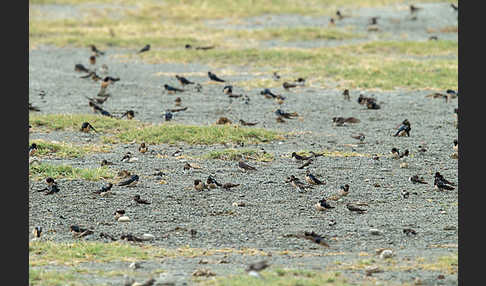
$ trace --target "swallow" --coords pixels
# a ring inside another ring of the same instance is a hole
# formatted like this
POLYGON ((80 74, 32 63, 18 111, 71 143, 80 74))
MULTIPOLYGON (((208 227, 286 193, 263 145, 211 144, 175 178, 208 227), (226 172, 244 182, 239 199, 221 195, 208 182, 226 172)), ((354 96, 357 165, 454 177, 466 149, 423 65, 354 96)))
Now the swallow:
POLYGON ((440 190, 438 191, 449 190, 454 190, 455 188, 445 183, 441 179, 436 177, 434 180, 434 188, 440 190))
POLYGON ((307 169, 305 179, 307 182, 308 183, 312 185, 325 185, 326 183, 317 179, 314 175, 309 172, 311 171, 307 169))
POLYGON ((89 132, 91 130, 95 131, 96 132, 97 132, 92 125, 88 122, 83 122, 85 123, 82 123, 80 131, 88 133, 86 132, 89 132))
POLYGON ((284 111, 280 109, 277 109, 275 112, 275 113, 278 117, 282 117, 288 119, 293 119, 291 118, 297 117, 299 116, 297 112, 289 113, 284 111))
POLYGON ((110 96, 106 96, 102 98, 100 98, 96 97, 92 98, 85 96, 85 98, 86 98, 91 102, 95 103, 96 104, 102 104, 111 96, 109 95, 110 96))
POLYGON ((86 228, 83 228, 76 225, 71 225, 70 227, 70 231, 75 235, 73 236, 79 237, 83 237, 87 235, 93 234, 94 232, 86 228))
POLYGON ((132 187, 136 185, 139 181, 139 176, 137 175, 133 175, 127 180, 123 181, 119 183, 118 182, 118 186, 123 186, 132 187))
POLYGON ((381 109, 381 106, 379 105, 374 101, 369 101, 366 105, 367 109, 374 110, 376 110, 381 109))
POLYGON ((37 226, 33 229, 33 233, 34 237, 39 238, 41 237, 42 229, 42 227, 38 226, 37 226))
POLYGON ((288 91, 289 90, 292 88, 298 87, 297 86, 296 84, 292 84, 287 82, 284 82, 282 86, 283 86, 284 89, 288 91))
POLYGON ((96 46, 91 44, 90 47, 92 52, 94 56, 98 56, 103 55, 106 53, 104 52, 103 52, 99 50, 98 50, 96 46))
POLYGON ((121 209, 117 209, 114 214, 114 216, 115 220, 119 220, 117 219, 125 215, 126 211, 125 213, 125 210, 121 209))
POLYGON ((167 84, 164 84, 164 88, 168 91, 169 94, 172 94, 178 92, 184 92, 184 90, 182 89, 178 89, 180 88, 173 87, 167 84))
POLYGON ((347 184, 343 185, 345 186, 340 186, 340 188, 339 193, 338 191, 339 196, 347 196, 349 193, 349 185, 347 184))
POLYGON ((128 110, 119 118, 122 118, 126 116, 128 120, 129 119, 130 120, 134 118, 135 116, 135 112, 132 110, 128 110))
POLYGON ((454 11, 458 11, 458 6, 453 3, 452 2, 450 6, 453 8, 454 11))
POLYGON ((232 88, 234 88, 230 85, 227 85, 223 88, 223 92, 228 95, 231 95, 232 93, 232 88))
POLYGON ((424 184, 428 184, 424 179, 423 177, 419 177, 418 175, 414 175, 409 178, 409 179, 412 183, 416 184, 417 183, 424 184))
POLYGON ((206 179, 206 184, 210 189, 214 189, 219 186, 220 188, 222 185, 222 184, 216 181, 212 176, 208 176, 207 181, 206 179))
POLYGON ((329 245, 324 239, 321 235, 319 235, 312 231, 313 232, 309 232, 305 231, 304 234, 303 238, 307 239, 311 241, 320 245, 322 245, 326 247, 329 247, 329 245))
POLYGON ((417 12, 422 9, 422 8, 414 6, 415 5, 410 5, 409 7, 411 14, 413 14, 417 12))
POLYGON ((350 97, 349 90, 347 89, 345 89, 342 94, 345 100, 350 101, 350 97))
POLYGON ((177 75, 175 75, 176 78, 183 87, 187 85, 194 84, 196 83, 192 82, 185 78, 181 76, 177 75))
POLYGON ((329 26, 335 26, 335 22, 334 18, 331 17, 329 21, 329 26))
MULTIPOLYGON (((132 234, 122 234, 120 239, 123 240, 135 242, 143 242, 143 239, 141 239, 132 234)), ((137 285, 136 283, 132 283, 134 284, 130 284, 133 285, 137 285)), ((141 285, 140 283, 139 285, 141 285)))
POLYGON ((339 20, 342 20, 344 17, 338 9, 336 12, 336 16, 337 16, 339 20))
POLYGON ((279 81, 281 78, 280 74, 279 76, 277 72, 274 72, 272 76, 273 80, 275 81, 279 81))
POLYGON ((302 169, 310 165, 313 161, 313 159, 308 159, 304 164, 299 167, 298 168, 298 169, 302 169))
POLYGON ((90 63, 90 64, 95 65, 96 63, 96 56, 92 55, 92 57, 91 55, 89 59, 90 63))
POLYGON ((404 190, 403 189, 401 193, 403 198, 405 199, 409 198, 410 193, 408 191, 404 190))
POLYGON ((104 193, 110 191, 113 185, 112 183, 108 183, 105 185, 101 186, 101 188, 100 189, 93 192, 95 194, 99 194, 104 193))
POLYGON ((228 190, 234 187, 236 187, 240 185, 241 184, 228 183, 226 183, 221 186, 221 187, 226 190, 228 190))
POLYGON ((150 50, 150 44, 147 44, 147 45, 142 48, 142 49, 138 51, 138 54, 145 52, 150 50))
POLYGON ((175 100, 175 106, 180 106, 182 101, 180 97, 177 97, 175 100))
POLYGON ((242 119, 240 119, 239 122, 241 125, 246 126, 254 126, 258 124, 258 122, 247 122, 242 119))
POLYGON ((216 122, 216 124, 220 125, 231 124, 232 124, 232 121, 226 117, 220 117, 216 122))
POLYGON ((92 108, 95 113, 98 113, 104 116, 113 117, 110 113, 102 108, 92 101, 90 101, 89 104, 92 108))
POLYGON ((376 17, 371 17, 369 23, 369 25, 377 25, 377 20, 378 22, 379 17, 374 16, 376 17))
POLYGON ((258 170, 254 167, 249 165, 243 161, 241 160, 239 160, 238 165, 238 167, 244 170, 249 171, 255 171, 258 170))
POLYGON ((170 111, 166 111, 164 115, 165 121, 171 121, 173 117, 173 115, 170 111))
POLYGON ((328 204, 325 198, 322 198, 315 206, 315 208, 319 211, 325 211, 327 209, 331 209, 336 208, 328 204))
POLYGON ((447 180, 438 172, 436 172, 434 176, 435 178, 439 178, 442 182, 446 184, 455 186, 455 183, 451 182, 447 180))
POLYGON ((391 150, 392 158, 398 159, 400 158, 400 154, 398 149, 395 147, 394 146, 391 150))
POLYGON ((365 134, 361 133, 357 133, 359 134, 351 135, 351 137, 360 141, 361 142, 363 142, 365 139, 365 134))
POLYGON ((38 149, 38 147, 36 143, 32 143, 29 147, 29 156, 31 156, 35 154, 38 149))
POLYGON ((438 36, 431 36, 427 39, 430 40, 436 40, 437 41, 438 40, 438 36))
POLYGON ((346 206, 349 211, 356 212, 362 214, 366 212, 367 210, 359 208, 359 207, 354 204, 350 203, 347 203, 346 206))
POLYGON ((405 136, 405 135, 409 137, 410 135, 411 125, 410 123, 406 118, 399 127, 397 131, 394 135, 395 137, 398 136, 405 136))
POLYGON ((371 102, 376 102, 376 99, 372 97, 366 97, 361 94, 360 94, 357 101, 358 101, 358 103, 362 105, 366 105, 371 102))
POLYGON ((198 179, 197 179, 195 180, 194 181, 194 189, 198 191, 207 190, 208 188, 208 186, 202 181, 198 179))
POLYGON ((148 150, 148 148, 145 143, 146 142, 142 142, 138 149, 139 152, 143 154, 147 152, 148 150))
POLYGON ((30 103, 29 104, 29 111, 38 111, 36 112, 40 111, 40 109, 34 106, 30 103))
POLYGON ((399 155, 400 160, 401 159, 408 156, 409 155, 409 151, 407 148, 403 153, 399 155))
POLYGON ((291 157, 292 158, 298 161, 302 161, 311 159, 313 157, 308 157, 299 155, 295 152, 292 152, 291 157))
POLYGON ((295 82, 300 85, 303 86, 305 85, 305 81, 307 81, 303 78, 300 77, 293 82, 295 82))
POLYGON ((264 90, 259 93, 262 95, 263 95, 267 98, 276 98, 277 96, 277 95, 272 93, 270 90, 271 89, 265 88, 264 90))
POLYGON ((109 76, 107 76, 103 78, 103 82, 110 84, 111 84, 120 80, 120 78, 116 78, 109 76))
POLYGON ((300 191, 304 191, 308 188, 312 188, 312 186, 306 185, 298 178, 293 175, 291 175, 287 180, 292 186, 300 191))
POLYGON ((208 71, 208 76, 210 79, 210 80, 218 82, 224 82, 226 81, 218 77, 213 73, 210 71, 208 71))
POLYGON ((407 235, 407 236, 413 234, 411 235, 416 235, 417 233, 416 231, 410 228, 405 228, 407 229, 403 229, 403 233, 407 235))
POLYGON ((141 199, 140 196, 141 195, 136 194, 133 198, 135 202, 139 203, 140 204, 152 204, 146 200, 141 199))
POLYGON ((90 70, 85 67, 83 66, 85 65, 79 64, 75 64, 75 66, 74 70, 77 72, 83 72, 90 73, 90 70))
POLYGON ((453 150, 456 152, 458 152, 458 140, 456 139, 454 139, 453 144, 453 150))

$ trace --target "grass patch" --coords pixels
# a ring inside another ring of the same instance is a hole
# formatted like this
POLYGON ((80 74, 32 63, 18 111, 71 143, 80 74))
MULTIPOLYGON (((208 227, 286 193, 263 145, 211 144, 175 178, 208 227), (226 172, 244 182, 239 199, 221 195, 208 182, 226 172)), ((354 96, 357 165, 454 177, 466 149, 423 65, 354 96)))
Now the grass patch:
POLYGON ((74 272, 70 271, 69 272, 65 271, 50 271, 38 269, 33 269, 29 268, 29 285, 57 286, 60 285, 68 285, 72 286, 85 285, 82 283, 75 281, 76 276, 74 272))
POLYGON ((111 148, 108 146, 100 146, 92 144, 78 145, 74 145, 70 143, 60 142, 50 142, 40 139, 35 140, 30 140, 28 144, 37 143, 37 150, 34 156, 38 156, 42 157, 46 156, 50 156, 58 158, 79 158, 84 156, 89 153, 108 152, 111 148))
MULTIPOLYGON (((150 126, 142 129, 136 129, 119 133, 115 137, 122 142, 145 142, 149 144, 154 144, 184 142, 190 144, 201 144, 206 145, 232 142, 249 144, 253 143, 266 142, 280 138, 278 132, 255 128, 246 128, 235 126, 215 126, 217 125, 207 126, 184 125, 178 124, 162 124, 150 126)), ((105 139, 110 140, 110 138, 105 139)))
POLYGON ((346 282, 345 278, 341 277, 339 272, 324 272, 304 270, 282 269, 274 269, 260 272, 263 279, 256 278, 246 274, 233 275, 221 277, 217 277, 213 279, 204 281, 205 280, 196 279, 203 285, 226 285, 230 286, 251 285, 279 285, 283 286, 288 285, 300 285, 304 286, 311 285, 321 285, 338 286, 353 285, 346 282))
POLYGON ((420 268, 424 270, 433 271, 438 271, 445 272, 451 274, 456 274, 458 271, 458 255, 456 252, 455 254, 446 256, 439 257, 436 261, 431 262, 427 263, 418 263, 418 268, 420 268))
POLYGON ((342 40, 363 37, 365 37, 365 35, 354 33, 348 30, 333 28, 298 27, 288 27, 284 28, 269 28, 254 30, 239 30, 227 32, 231 36, 240 39, 265 40, 279 40, 288 42, 318 40, 342 40))
POLYGON ((202 157, 205 159, 215 159, 224 160, 237 161, 241 159, 247 160, 251 160, 267 162, 273 161, 275 155, 268 153, 264 152, 254 149, 227 149, 223 150, 218 150, 212 151, 202 157))
POLYGON ((55 165, 44 163, 38 164, 29 164, 29 176, 33 176, 33 179, 40 180, 44 179, 47 177, 51 177, 55 179, 61 178, 66 179, 82 179, 90 181, 97 181, 103 179, 109 179, 113 178, 115 174, 111 170, 105 166, 92 169, 84 168, 86 169, 75 168, 71 166, 67 165, 55 165))

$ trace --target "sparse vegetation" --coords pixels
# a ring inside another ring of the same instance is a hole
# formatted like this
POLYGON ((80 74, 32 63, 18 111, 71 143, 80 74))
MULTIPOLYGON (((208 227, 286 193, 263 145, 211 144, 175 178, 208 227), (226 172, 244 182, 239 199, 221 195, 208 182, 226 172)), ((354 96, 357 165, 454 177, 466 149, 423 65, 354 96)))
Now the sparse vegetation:
POLYGON ((100 152, 108 152, 111 148, 108 146, 101 146, 93 144, 75 145, 71 143, 61 142, 50 142, 40 139, 35 140, 30 140, 29 144, 35 143, 37 146, 37 150, 35 156, 41 157, 48 156, 59 158, 79 158, 85 156, 86 154, 100 152))
POLYGON ((218 150, 212 151, 202 157, 208 159, 213 159, 228 160, 237 161, 241 159, 247 160, 251 160, 268 162, 274 160, 274 155, 269 153, 264 152, 254 149, 227 149, 223 150, 218 150))
POLYGON ((102 167, 89 169, 90 168, 79 169, 81 168, 75 168, 69 165, 54 165, 46 163, 41 163, 37 164, 29 164, 29 176, 36 180, 42 180, 47 177, 51 177, 55 179, 61 178, 66 179, 82 179, 90 181, 97 181, 103 179, 108 179, 114 177, 114 173, 108 168, 106 166, 102 167))

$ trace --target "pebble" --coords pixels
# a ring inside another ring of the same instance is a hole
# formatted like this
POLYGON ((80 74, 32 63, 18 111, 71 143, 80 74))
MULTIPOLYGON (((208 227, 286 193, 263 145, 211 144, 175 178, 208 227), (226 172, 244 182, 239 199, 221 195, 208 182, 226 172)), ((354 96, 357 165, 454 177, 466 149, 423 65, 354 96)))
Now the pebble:
POLYGON ((118 222, 130 222, 130 218, 127 216, 122 216, 118 218, 118 222))
POLYGON ((374 228, 370 229, 369 230, 370 234, 375 235, 381 235, 382 233, 382 231, 378 229, 374 228))
POLYGON ((155 238, 155 236, 151 234, 147 233, 144 233, 141 238, 143 240, 147 241, 154 240, 155 238))
POLYGON ((387 249, 383 251, 382 251, 380 255, 380 258, 383 259, 389 258, 393 256, 393 251, 388 249, 387 249))

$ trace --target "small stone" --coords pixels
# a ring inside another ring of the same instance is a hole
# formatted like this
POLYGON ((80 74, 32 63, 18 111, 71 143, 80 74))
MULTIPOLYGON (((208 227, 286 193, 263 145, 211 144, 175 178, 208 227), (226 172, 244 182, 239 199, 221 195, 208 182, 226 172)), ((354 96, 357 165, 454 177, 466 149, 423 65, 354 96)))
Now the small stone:
POLYGON ((382 251, 380 255, 380 258, 383 259, 391 258, 393 255, 393 251, 388 249, 387 249, 383 251, 382 251))
POLYGON ((235 202, 231 205, 235 206, 244 207, 246 205, 245 202, 239 201, 237 202, 235 202))
POLYGON ((381 235, 382 233, 382 231, 378 229, 374 228, 370 229, 369 230, 370 234, 375 235, 381 235))
POLYGON ((122 216, 118 218, 118 222, 130 222, 130 218, 127 216, 122 216))
POLYGON ((208 264, 209 262, 209 261, 205 259, 201 259, 198 263, 199 264, 208 264))
POLYGON ((155 236, 151 234, 147 233, 146 233, 142 235, 141 239, 146 241, 150 241, 155 239, 155 236))
POLYGON ((400 168, 408 168, 409 167, 408 163, 404 162, 403 161, 400 165, 400 168))

